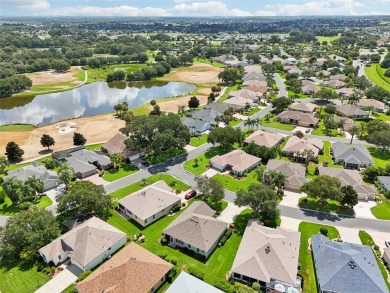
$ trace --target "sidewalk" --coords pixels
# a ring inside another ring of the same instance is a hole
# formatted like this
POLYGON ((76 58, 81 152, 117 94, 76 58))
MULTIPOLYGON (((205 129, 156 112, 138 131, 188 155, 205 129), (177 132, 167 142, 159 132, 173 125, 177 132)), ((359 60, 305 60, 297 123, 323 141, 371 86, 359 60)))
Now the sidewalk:
POLYGON ((78 277, 82 272, 79 268, 74 265, 70 265, 65 269, 54 277, 48 282, 38 289, 35 293, 60 293, 68 287, 77 280, 78 277))

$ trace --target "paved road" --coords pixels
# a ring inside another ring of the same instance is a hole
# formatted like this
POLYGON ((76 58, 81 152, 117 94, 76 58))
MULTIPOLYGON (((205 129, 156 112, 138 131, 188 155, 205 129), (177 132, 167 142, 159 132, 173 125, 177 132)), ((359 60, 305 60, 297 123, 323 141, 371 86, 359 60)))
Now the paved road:
POLYGON ((278 97, 282 97, 283 96, 288 97, 288 92, 284 83, 284 81, 278 73, 274 73, 274 78, 279 90, 278 97))

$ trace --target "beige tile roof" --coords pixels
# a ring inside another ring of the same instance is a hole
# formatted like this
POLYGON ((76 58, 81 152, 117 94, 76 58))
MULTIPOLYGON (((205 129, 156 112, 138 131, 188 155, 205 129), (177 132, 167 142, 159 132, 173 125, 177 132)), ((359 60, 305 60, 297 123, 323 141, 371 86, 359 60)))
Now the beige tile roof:
POLYGON ((116 254, 109 260, 103 264, 84 280, 76 285, 76 287, 79 293, 138 293, 149 292, 156 284, 160 284, 160 280, 170 271, 172 265, 164 260, 135 243, 131 243, 116 254))
POLYGON ((343 121, 344 119, 344 129, 347 130, 348 130, 354 126, 357 125, 352 119, 345 117, 337 116, 333 116, 333 120, 338 123, 340 123, 342 119, 343 121))
POLYGON ((266 86, 268 85, 266 81, 252 80, 246 80, 248 81, 244 81, 243 84, 244 87, 249 86, 266 86))
POLYGON ((248 137, 245 140, 246 143, 254 142, 258 145, 267 147, 271 148, 278 144, 283 138, 283 136, 279 134, 275 133, 271 133, 260 130, 257 130, 248 137))
POLYGON ((354 105, 350 104, 343 104, 345 105, 336 106, 337 111, 343 115, 348 116, 368 116, 369 112, 367 111, 362 110, 358 107, 354 105))
POLYGON ((316 138, 309 139, 307 140, 302 138, 302 139, 296 136, 291 136, 293 137, 290 137, 282 151, 285 152, 298 152, 303 153, 304 150, 312 150, 314 154, 315 157, 317 157, 319 153, 319 151, 323 149, 323 142, 320 140, 316 138))
POLYGON ((305 93, 316 93, 321 90, 316 86, 313 84, 309 84, 307 85, 303 85, 302 88, 302 92, 305 93))
POLYGON ((250 220, 247 225, 232 267, 232 271, 252 278, 266 282, 270 282, 272 278, 290 284, 295 285, 297 276, 300 239, 300 233, 281 228, 274 229, 262 226, 257 220, 250 220))
POLYGON ((252 90, 246 88, 238 91, 233 91, 229 93, 229 96, 232 97, 239 97, 252 100, 258 100, 259 96, 261 96, 261 93, 258 93, 252 90))
POLYGON ((85 266, 105 251, 114 244, 116 243, 126 236, 126 234, 102 220, 96 217, 91 218, 53 241, 49 244, 39 250, 42 253, 50 260, 55 258, 65 252, 69 252, 69 257, 81 265, 85 266))
POLYGON ((385 104, 383 102, 373 99, 360 99, 357 105, 361 107, 365 107, 372 106, 378 109, 385 109, 385 104))
POLYGON ((216 156, 211 159, 211 163, 214 163, 218 165, 223 166, 230 165, 234 171, 241 172, 246 170, 252 166, 260 162, 261 158, 248 154, 240 150, 233 150, 227 154, 223 155, 216 156))
POLYGON ((300 122, 305 122, 309 124, 317 124, 319 120, 319 119, 312 114, 310 113, 304 113, 299 111, 287 110, 288 111, 284 111, 277 116, 280 119, 291 119, 296 120, 300 122))
POLYGON ((344 95, 349 96, 353 94, 354 92, 355 94, 355 89, 353 88, 339 88, 341 89, 336 89, 335 92, 339 95, 344 95))
POLYGON ((252 85, 251 86, 247 86, 243 89, 248 90, 250 90, 255 92, 259 94, 263 94, 267 92, 268 90, 268 86, 252 85))
POLYGON ((282 160, 277 160, 273 159, 268 161, 266 171, 270 170, 283 173, 286 177, 287 183, 292 184, 299 186, 303 185, 305 183, 309 181, 305 177, 306 168, 302 165, 297 163, 290 162, 282 160))
POLYGON ((234 97, 228 99, 223 102, 224 103, 230 105, 235 105, 239 106, 243 108, 247 103, 251 105, 252 103, 253 105, 253 100, 238 96, 234 96, 234 97))
POLYGON ((180 203, 180 198, 173 193, 171 188, 163 181, 158 181, 153 184, 142 189, 119 200, 119 203, 138 217, 143 220, 147 219, 155 214, 177 202, 180 203))
POLYGON ((197 201, 193 203, 177 218, 164 230, 164 233, 202 250, 207 251, 213 246, 220 236, 227 228, 227 223, 212 217, 215 215, 215 211, 208 206, 204 201, 197 201))
POLYGON ((314 103, 309 103, 295 102, 288 108, 291 110, 297 111, 308 112, 313 113, 317 105, 313 104, 314 103))

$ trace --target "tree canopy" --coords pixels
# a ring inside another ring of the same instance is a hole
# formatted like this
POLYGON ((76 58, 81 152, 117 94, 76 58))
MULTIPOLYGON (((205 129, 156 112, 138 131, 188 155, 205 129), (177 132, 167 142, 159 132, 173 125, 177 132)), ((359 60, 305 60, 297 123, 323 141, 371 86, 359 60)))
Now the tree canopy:
POLYGON ((223 184, 219 181, 215 179, 207 177, 208 176, 197 176, 195 179, 197 186, 197 188, 202 195, 207 199, 210 199, 214 201, 218 201, 224 198, 224 191, 223 184))
POLYGON ((235 143, 237 143, 241 144, 244 138, 242 133, 240 129, 235 129, 229 126, 228 127, 222 128, 218 127, 213 129, 209 134, 208 138, 208 142, 214 144, 219 143, 224 150, 228 151, 232 149, 235 143))
POLYGON ((326 175, 320 175, 314 179, 302 185, 301 190, 306 193, 309 197, 316 198, 322 200, 330 199, 332 200, 341 201, 343 195, 340 190, 340 186, 341 184, 339 179, 337 178, 326 175))

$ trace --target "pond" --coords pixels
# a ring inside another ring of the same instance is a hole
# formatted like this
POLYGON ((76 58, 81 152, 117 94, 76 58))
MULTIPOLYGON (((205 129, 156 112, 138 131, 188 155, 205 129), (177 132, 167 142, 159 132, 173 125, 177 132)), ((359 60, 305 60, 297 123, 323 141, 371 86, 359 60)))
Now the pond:
POLYGON ((97 82, 82 86, 73 90, 63 92, 40 95, 33 97, 26 97, 20 96, 0 99, 0 125, 19 123, 31 124, 40 126, 63 120, 105 113, 112 112, 115 104, 127 101, 129 109, 142 105, 152 100, 189 94, 197 87, 191 83, 177 82, 147 81, 128 84, 123 83, 115 83, 97 82))

